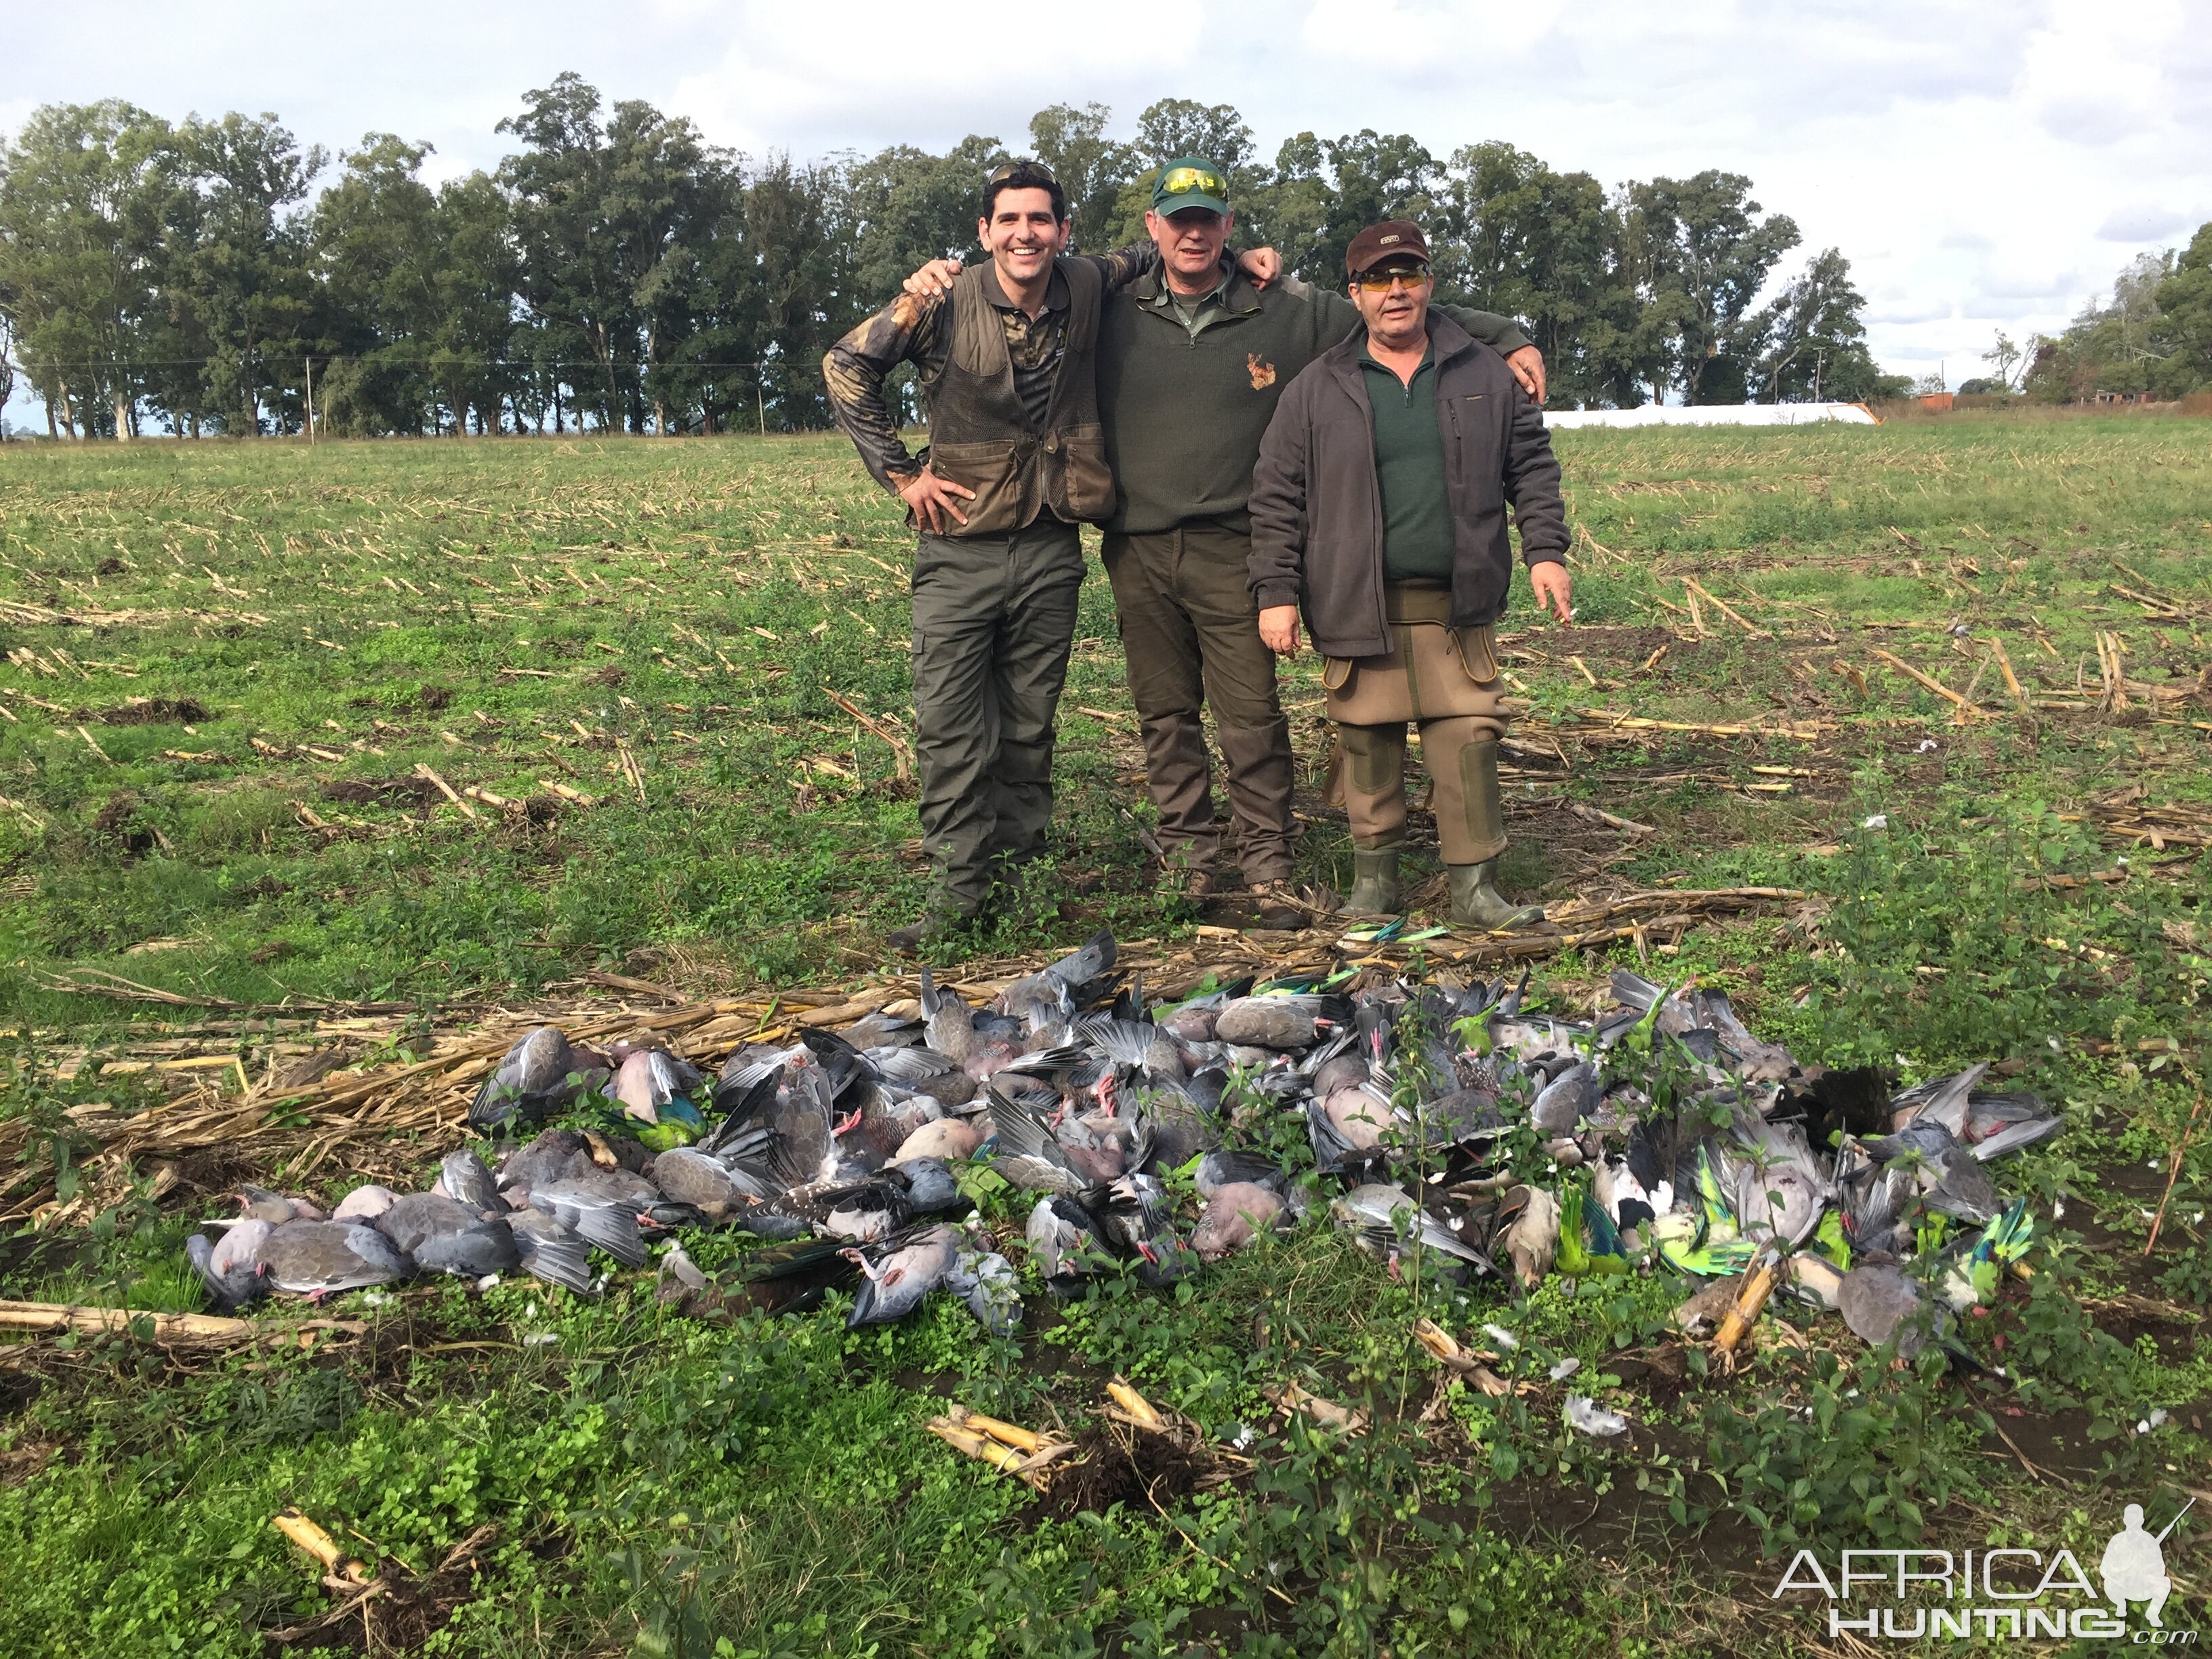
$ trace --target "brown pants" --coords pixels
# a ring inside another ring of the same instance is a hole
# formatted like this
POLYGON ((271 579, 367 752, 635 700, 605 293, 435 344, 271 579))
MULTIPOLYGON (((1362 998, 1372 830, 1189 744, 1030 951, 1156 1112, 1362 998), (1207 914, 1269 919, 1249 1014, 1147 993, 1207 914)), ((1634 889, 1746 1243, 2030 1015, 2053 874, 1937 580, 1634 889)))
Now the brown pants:
POLYGON ((1147 762, 1148 791, 1159 816, 1159 841, 1170 860, 1209 870, 1219 855, 1220 842, 1200 709, 1210 705, 1227 771, 1226 784, 1240 866, 1249 882, 1279 880, 1291 875, 1296 841, 1291 806, 1293 763, 1288 723, 1279 706, 1273 655, 1258 638, 1256 606, 1248 586, 1249 535, 1201 520, 1159 533, 1106 535, 1102 551, 1116 604, 1132 698, 1139 715, 1147 762))
POLYGON ((1326 714, 1337 725, 1345 805, 1355 846, 1372 849, 1401 845, 1407 813, 1405 769, 1409 722, 1419 731, 1423 758, 1435 784, 1433 806, 1444 861, 1449 865, 1476 864, 1497 857, 1506 848, 1497 769, 1498 745, 1507 723, 1491 628, 1454 629, 1448 626, 1449 594, 1439 589, 1392 586, 1385 592, 1394 647, 1387 656, 1358 659, 1329 659, 1325 668, 1326 714))

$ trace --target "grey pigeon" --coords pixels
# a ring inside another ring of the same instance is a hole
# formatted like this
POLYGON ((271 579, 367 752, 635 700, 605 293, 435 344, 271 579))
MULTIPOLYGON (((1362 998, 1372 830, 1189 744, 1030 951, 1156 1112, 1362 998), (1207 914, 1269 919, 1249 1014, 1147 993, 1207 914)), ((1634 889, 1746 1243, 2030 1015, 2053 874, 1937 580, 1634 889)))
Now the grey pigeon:
POLYGON ((653 1164, 652 1182, 665 1198, 696 1206, 713 1220, 720 1220, 771 1195, 762 1184, 748 1176, 742 1182, 731 1170, 714 1158, 690 1148, 675 1148, 659 1154, 653 1164))
POLYGON ((483 1212, 453 1200, 441 1191, 404 1194, 370 1224, 402 1250, 412 1255, 430 1237, 459 1234, 483 1219, 483 1212))
POLYGON ((438 1190, 479 1213, 503 1210, 506 1206, 492 1173, 473 1150, 464 1146, 447 1155, 441 1164, 438 1190))
POLYGON ((504 1218, 495 1217, 456 1231, 440 1233, 425 1238, 412 1252, 419 1269, 473 1280, 519 1270, 522 1260, 517 1239, 504 1218))
POLYGON ((239 1189, 242 1217, 267 1222, 273 1226, 295 1220, 320 1220, 325 1218, 323 1211, 309 1200, 289 1196, 251 1183, 241 1183, 239 1189))
POLYGON ((1220 1188, 1231 1184, 1255 1183, 1272 1188, 1279 1193, 1286 1182, 1282 1170, 1273 1161, 1260 1154, 1229 1150, 1218 1150, 1205 1153, 1195 1171, 1195 1185, 1201 1198, 1210 1198, 1220 1188))
POLYGON ((1023 1312, 1016 1273, 1006 1257, 994 1252, 960 1249, 945 1279, 946 1288, 963 1299, 979 1324, 994 1336, 1010 1337, 1021 1328, 1023 1312))
POLYGON ((334 1220, 371 1220, 388 1209, 399 1195, 392 1189, 378 1183, 366 1183, 348 1192, 332 1210, 329 1218, 334 1220))
POLYGON ((1869 1261, 1844 1274, 1836 1292, 1838 1305, 1848 1328, 1870 1346, 1880 1346, 1894 1339, 1899 1356, 1908 1359, 1917 1354, 1929 1338, 1933 1313, 1921 1285, 1890 1263, 1869 1261))
POLYGON ((1330 1210, 1340 1224, 1354 1232, 1364 1243, 1384 1254, 1395 1254, 1401 1243, 1401 1221, 1423 1244, 1462 1261, 1485 1273, 1494 1272, 1489 1258, 1480 1250, 1463 1242, 1452 1230, 1425 1211, 1402 1188, 1389 1183, 1368 1182, 1354 1188, 1333 1200, 1330 1210))
POLYGON ((515 1120, 534 1121, 568 1103, 575 1091, 568 1085, 569 1077, 583 1073, 584 1065, 558 1027, 545 1025, 530 1031, 514 1043, 471 1102, 467 1121, 474 1127, 515 1120))
POLYGON ((939 1213, 961 1209, 969 1202, 949 1167, 941 1160, 926 1157, 901 1161, 895 1168, 896 1176, 905 1183, 908 1206, 916 1215, 939 1213))
POLYGON ((1215 1017, 1214 1026, 1217 1040, 1238 1046, 1277 1050, 1302 1049, 1311 1045, 1324 1025, 1340 1023, 1330 1017, 1342 1007, 1340 1000, 1319 995, 1298 994, 1246 997, 1227 1004, 1215 1017))
POLYGON ((862 1267, 863 1277, 848 1319, 848 1328, 896 1322, 917 1308, 928 1293, 943 1283, 955 1264, 959 1235, 950 1225, 936 1224, 875 1258, 859 1249, 847 1250, 846 1255, 862 1267))
POLYGON ((1071 1294, 1092 1269, 1085 1258, 1102 1254, 1096 1218, 1072 1196, 1049 1193, 1039 1198, 1030 1214, 1026 1233, 1031 1260, 1049 1288, 1060 1296, 1071 1294))
POLYGON ((194 1232, 185 1241, 187 1258, 204 1281, 216 1304, 227 1310, 236 1310, 257 1299, 267 1288, 260 1252, 273 1228, 265 1221, 249 1218, 228 1229, 220 1240, 211 1244, 203 1233, 194 1232))
POLYGON ((590 1293, 593 1287, 587 1244, 580 1237, 550 1214, 526 1206, 508 1215, 506 1221, 520 1257, 524 1271, 545 1282, 556 1285, 580 1295, 590 1293))
POLYGON ((1098 1218, 1108 1237, 1124 1251, 1137 1257, 1136 1274, 1140 1282, 1156 1289, 1193 1274, 1200 1267, 1195 1256, 1177 1237, 1170 1218, 1167 1192, 1157 1177, 1137 1172, 1115 1180, 1106 1189, 1098 1218))
POLYGON ((943 1054, 957 1066, 963 1066, 981 1045, 971 1010, 957 992, 939 989, 926 966, 921 975, 921 1005, 926 1018, 925 1036, 929 1048, 943 1054))
POLYGON ((623 1265, 634 1268, 644 1265, 647 1255, 639 1227, 640 1207, 636 1202, 611 1197, 581 1178, 559 1180, 532 1189, 530 1197, 531 1206, 548 1215, 587 1243, 605 1251, 623 1265))
POLYGON ((1833 1194, 1833 1183, 1797 1124, 1765 1122, 1750 1107, 1739 1105, 1736 1130, 1743 1152, 1730 1196, 1742 1236, 1759 1243, 1778 1242, 1786 1249, 1794 1249, 1811 1236, 1833 1194))
POLYGON ((411 1259, 375 1228, 356 1222, 295 1221, 276 1227, 261 1246, 260 1256, 273 1289, 316 1297, 348 1290, 385 1285, 410 1275, 415 1270, 411 1259))
POLYGON ((1597 1105, 1601 1092, 1599 1073, 1595 1065, 1583 1060, 1565 1067, 1536 1095, 1531 1109, 1532 1121, 1540 1134, 1555 1137, 1574 1134, 1585 1115, 1597 1105))
POLYGON ((495 1176, 497 1185, 507 1194, 507 1202, 526 1204, 528 1193, 538 1184, 562 1178, 578 1168, 577 1160, 580 1156, 585 1167, 591 1164, 586 1142, 582 1134, 565 1128, 547 1128, 525 1146, 507 1154, 499 1164, 495 1176))
POLYGON ((1247 1247, 1263 1231, 1273 1226, 1286 1208, 1281 1193, 1271 1187, 1249 1182, 1231 1182, 1216 1188, 1209 1198, 1192 1232, 1190 1244, 1203 1261, 1218 1261, 1247 1247))

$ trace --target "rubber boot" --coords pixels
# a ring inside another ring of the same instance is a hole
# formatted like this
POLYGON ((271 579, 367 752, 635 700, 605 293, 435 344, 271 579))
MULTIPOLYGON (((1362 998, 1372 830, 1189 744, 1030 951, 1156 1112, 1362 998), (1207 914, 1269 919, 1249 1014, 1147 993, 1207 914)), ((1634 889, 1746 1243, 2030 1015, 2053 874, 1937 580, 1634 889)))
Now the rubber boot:
POLYGON ((920 957, 955 939, 972 927, 978 917, 963 913, 940 891, 933 894, 919 919, 908 926, 894 930, 886 936, 886 944, 894 953, 910 957, 920 957))
POLYGON ((1401 914, 1401 895, 1400 878, 1401 847, 1393 846, 1386 848, 1353 849, 1354 883, 1344 902, 1342 913, 1352 915, 1389 917, 1401 914))
POLYGON ((1446 866, 1451 901, 1450 919, 1455 925, 1479 927, 1491 932, 1521 928, 1543 921, 1545 913, 1540 906, 1519 906, 1504 896, 1495 885, 1496 858, 1479 863, 1446 866))

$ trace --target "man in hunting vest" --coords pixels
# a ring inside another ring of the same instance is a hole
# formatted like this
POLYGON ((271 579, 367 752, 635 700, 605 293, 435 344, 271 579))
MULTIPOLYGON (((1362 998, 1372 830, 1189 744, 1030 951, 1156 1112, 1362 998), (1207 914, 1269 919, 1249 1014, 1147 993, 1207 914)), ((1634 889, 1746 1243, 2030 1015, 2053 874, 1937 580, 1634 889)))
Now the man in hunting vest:
MULTIPOLYGON (((988 177, 979 237, 989 259, 964 271, 945 295, 904 295, 832 347, 823 364, 832 408, 872 474, 905 501, 920 538, 913 577, 913 664, 922 830, 936 878, 923 917, 890 936, 894 949, 918 954, 980 917, 999 886, 1043 852, 1051 812, 1056 708, 1065 681, 1084 569, 1078 526, 1110 514, 1115 496, 1097 401, 1096 345, 1103 295, 1139 276, 1158 257, 1149 243, 1103 256, 1061 257, 1069 231, 1066 192, 1043 167, 1026 161, 1002 165, 988 177), (882 394, 884 377, 901 362, 915 365, 927 401, 931 443, 920 459, 909 454, 882 394)), ((1273 274, 1272 253, 1243 256, 1261 276, 1273 274)))
MULTIPOLYGON (((1171 158, 1154 175, 1146 229, 1160 253, 1158 264, 1105 296, 1098 339, 1099 407, 1115 493, 1101 549, 1115 596, 1131 696, 1139 719, 1168 890, 1196 904, 1215 898, 1222 842, 1202 712, 1210 707, 1251 920, 1262 928, 1304 926, 1308 916, 1291 888, 1297 842, 1292 741, 1278 689, 1274 654, 1261 641, 1247 571, 1251 546, 1248 502, 1261 441, 1285 389, 1313 360, 1365 327, 1350 299, 1291 276, 1270 285, 1251 282, 1224 250, 1234 223, 1227 171, 1202 155, 1171 158)), ((1533 400, 1543 399, 1542 356, 1510 318, 1443 305, 1437 309, 1500 355, 1533 400)), ((908 280, 910 294, 951 289, 960 268, 937 261, 908 280)))

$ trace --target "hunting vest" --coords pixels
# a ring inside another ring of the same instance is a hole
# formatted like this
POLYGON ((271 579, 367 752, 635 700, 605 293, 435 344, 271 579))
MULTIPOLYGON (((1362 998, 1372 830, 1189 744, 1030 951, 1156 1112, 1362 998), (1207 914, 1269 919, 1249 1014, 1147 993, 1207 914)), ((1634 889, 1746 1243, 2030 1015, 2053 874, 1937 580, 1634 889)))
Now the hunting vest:
POLYGON ((1115 495, 1097 404, 1095 367, 1103 279, 1096 267, 1085 259, 1060 259, 1055 264, 1068 287, 1069 307, 1060 361, 1042 431, 1033 424, 1018 392, 1004 325, 984 287, 985 265, 970 266, 955 280, 952 293, 952 343, 949 357, 929 390, 929 466, 938 476, 975 491, 975 500, 960 503, 969 522, 948 526, 948 535, 1005 534, 1024 527, 1047 511, 1066 523, 1103 520, 1114 508, 1115 495))

